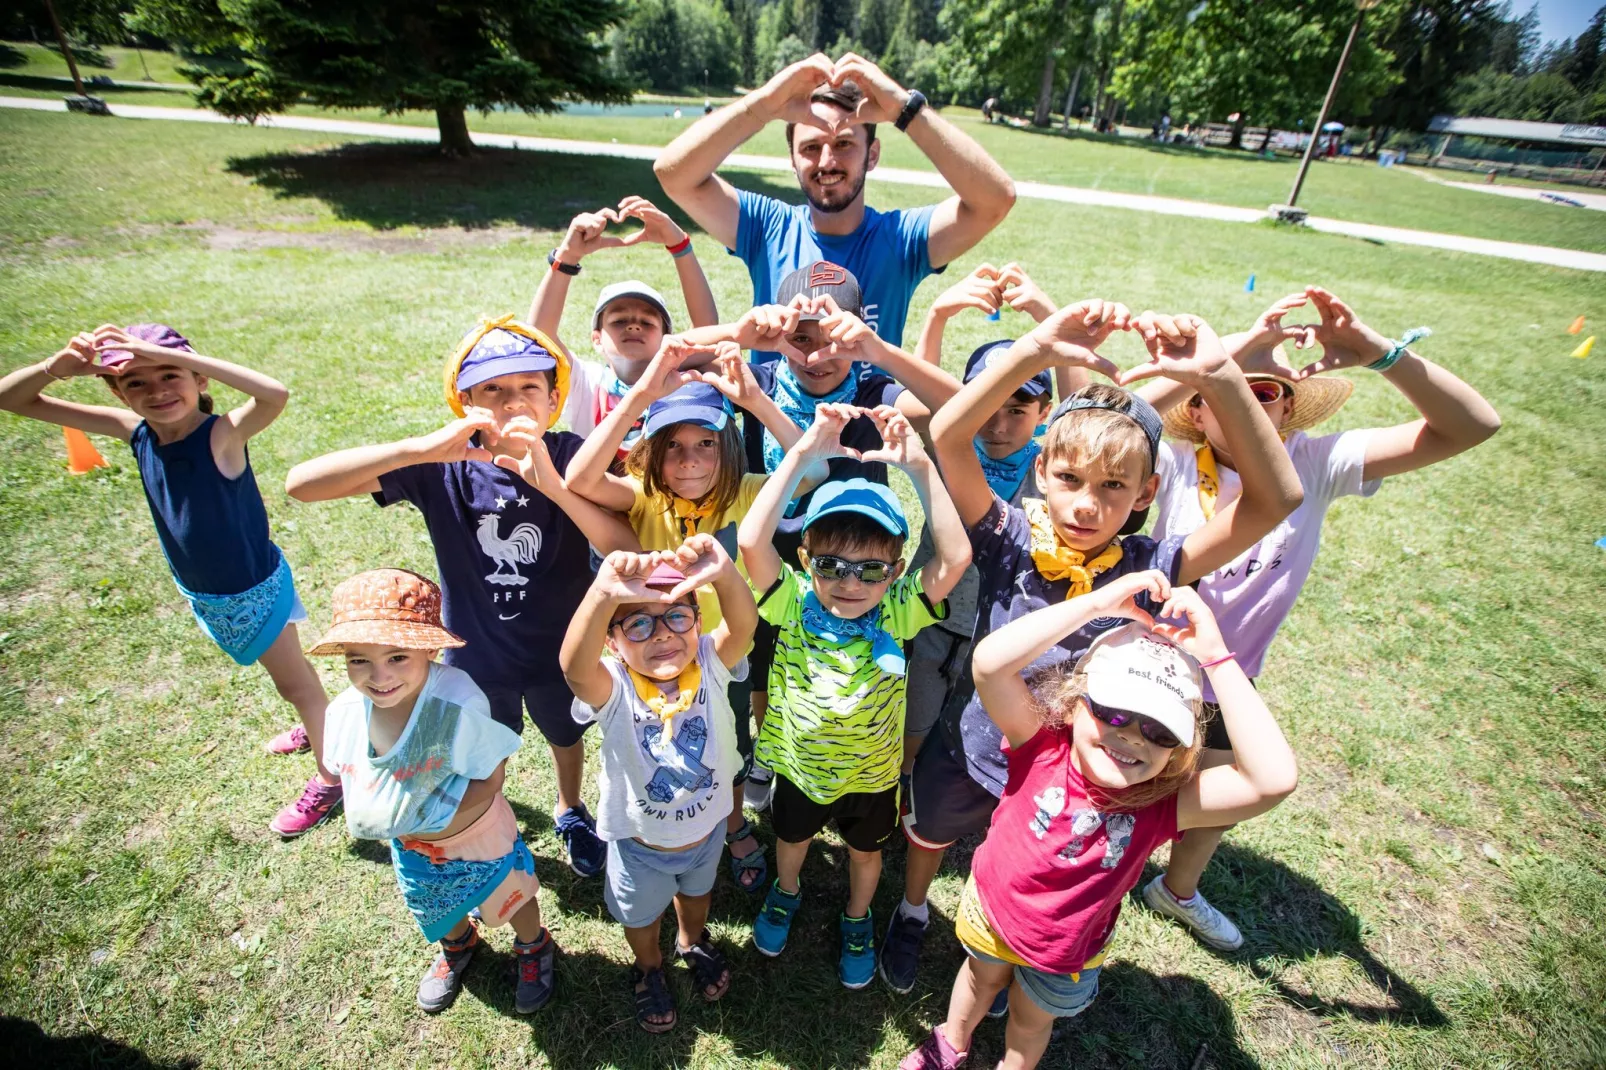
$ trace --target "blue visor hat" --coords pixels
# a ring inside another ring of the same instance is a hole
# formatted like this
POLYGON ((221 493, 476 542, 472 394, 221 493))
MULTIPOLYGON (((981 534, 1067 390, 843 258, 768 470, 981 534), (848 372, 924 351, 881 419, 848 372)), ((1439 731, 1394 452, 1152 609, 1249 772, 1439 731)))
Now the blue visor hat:
POLYGON ((909 532, 908 523, 898 498, 887 486, 861 478, 827 482, 814 490, 802 524, 805 530, 822 517, 836 513, 851 512, 870 517, 891 534, 906 538, 909 532))
POLYGON ((557 366, 557 360, 548 350, 529 337, 499 328, 494 328, 486 333, 463 360, 458 371, 456 382, 457 390, 464 391, 499 376, 545 371, 552 372, 557 366))
MULTIPOLYGON (((988 368, 1002 360, 1014 341, 1009 338, 983 344, 969 356, 964 372, 963 382, 968 384, 988 368)), ((1050 372, 1045 370, 1035 375, 1018 388, 1017 392, 1035 399, 1048 395, 1052 391, 1053 384, 1050 372)))
POLYGON ((678 423, 691 423, 716 431, 723 430, 730 418, 728 401, 718 390, 704 382, 694 381, 683 385, 667 396, 651 404, 647 412, 643 432, 648 438, 665 428, 678 423))

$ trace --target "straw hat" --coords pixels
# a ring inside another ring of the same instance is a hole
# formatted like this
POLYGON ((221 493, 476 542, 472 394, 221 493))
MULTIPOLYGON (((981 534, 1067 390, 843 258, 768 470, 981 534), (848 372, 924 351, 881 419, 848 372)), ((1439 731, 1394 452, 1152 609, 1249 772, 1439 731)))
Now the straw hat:
MULTIPOLYGON (((1249 381, 1273 381, 1281 383, 1292 393, 1295 403, 1279 430, 1284 434, 1314 426, 1329 418, 1341 408, 1351 395, 1354 385, 1351 380, 1329 376, 1317 375, 1297 382, 1277 375, 1254 373, 1244 376, 1249 381)), ((1195 427, 1189 413, 1191 399, 1166 411, 1162 418, 1163 429, 1168 436, 1196 443, 1204 443, 1205 435, 1195 427)))
POLYGON ((421 575, 402 569, 378 569, 359 574, 339 584, 333 594, 333 626, 308 653, 315 656, 343 654, 346 644, 370 644, 412 650, 434 650, 465 646, 465 641, 443 627, 441 619, 441 593, 438 585, 421 575))

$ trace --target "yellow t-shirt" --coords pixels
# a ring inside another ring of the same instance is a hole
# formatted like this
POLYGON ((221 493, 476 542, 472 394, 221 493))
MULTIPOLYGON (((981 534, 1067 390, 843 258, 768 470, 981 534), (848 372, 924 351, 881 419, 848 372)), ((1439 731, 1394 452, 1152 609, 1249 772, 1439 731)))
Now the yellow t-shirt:
MULTIPOLYGON (((629 476, 636 497, 628 514, 628 522, 638 537, 644 551, 671 550, 678 548, 689 534, 704 533, 713 535, 737 564, 739 572, 745 579, 747 574, 739 553, 736 538, 738 526, 746 516, 760 490, 768 479, 768 475, 747 473, 743 475, 736 499, 723 515, 697 519, 695 532, 686 531, 683 522, 660 499, 656 501, 644 492, 641 481, 629 476)), ((716 594, 710 585, 698 590, 702 634, 709 634, 722 620, 716 594)))

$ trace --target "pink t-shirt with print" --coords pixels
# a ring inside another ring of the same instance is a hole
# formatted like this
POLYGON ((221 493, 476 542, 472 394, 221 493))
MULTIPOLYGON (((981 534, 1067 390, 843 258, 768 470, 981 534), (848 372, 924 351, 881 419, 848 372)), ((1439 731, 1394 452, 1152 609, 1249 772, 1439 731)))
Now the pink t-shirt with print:
POLYGON ((972 868, 981 904, 994 930, 1021 959, 1037 969, 1056 974, 1074 973, 1103 948, 1116 923, 1124 896, 1135 886, 1153 849, 1178 837, 1175 795, 1135 812, 1101 812, 1089 801, 1087 785, 1072 761, 1071 729, 1045 727, 1017 750, 1005 745, 1009 778, 985 840, 974 857, 972 868))

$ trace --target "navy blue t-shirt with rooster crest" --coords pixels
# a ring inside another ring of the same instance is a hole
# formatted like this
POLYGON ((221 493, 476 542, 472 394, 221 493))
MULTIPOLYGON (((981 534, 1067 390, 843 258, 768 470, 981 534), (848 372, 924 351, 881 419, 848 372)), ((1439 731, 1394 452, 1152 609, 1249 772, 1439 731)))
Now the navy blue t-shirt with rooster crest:
MULTIPOLYGON (((443 661, 465 671, 485 688, 521 688, 538 683, 562 683, 558 654, 564 634, 593 578, 588 541, 564 511, 513 472, 484 461, 411 465, 383 474, 374 500, 383 506, 406 500, 422 512, 435 552, 443 603, 444 625, 466 641, 464 647, 444 651, 443 661)), ((558 472, 564 471, 584 440, 570 432, 547 432, 543 440, 558 472)))

